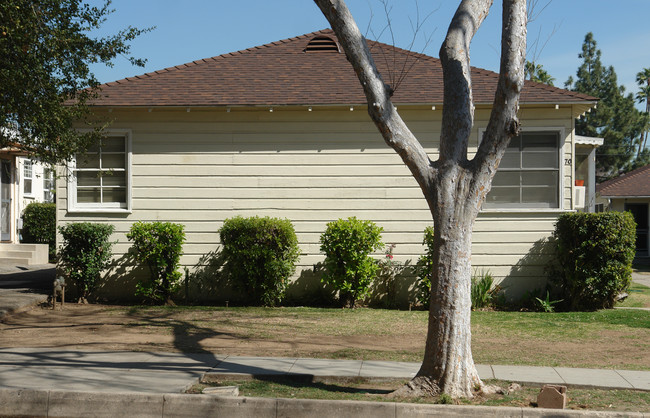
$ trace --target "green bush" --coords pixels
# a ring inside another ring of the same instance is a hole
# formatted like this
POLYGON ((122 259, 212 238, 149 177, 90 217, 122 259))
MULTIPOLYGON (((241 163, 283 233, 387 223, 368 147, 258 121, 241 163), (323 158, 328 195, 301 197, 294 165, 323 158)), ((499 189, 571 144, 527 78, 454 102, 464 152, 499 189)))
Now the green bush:
POLYGON ((381 233, 384 229, 377 226, 371 221, 360 220, 355 217, 351 217, 346 220, 341 219, 328 223, 325 231, 320 238, 321 245, 320 250, 325 253, 325 273, 322 281, 330 284, 340 292, 340 299, 349 302, 350 306, 354 308, 355 302, 367 294, 371 283, 378 271, 378 263, 369 256, 370 253, 382 248, 381 233))
POLYGON ((416 287, 416 294, 415 296, 418 303, 429 308, 431 288, 431 280, 433 272, 433 258, 434 236, 434 228, 431 226, 427 226, 424 231, 424 236, 422 244, 425 246, 425 254, 419 258, 415 266, 415 273, 417 278, 416 287))
POLYGON ((58 228, 63 240, 59 256, 60 267, 64 270, 67 276, 75 285, 81 302, 87 302, 87 298, 92 294, 99 284, 102 271, 109 267, 112 254, 112 244, 108 239, 115 229, 112 225, 83 222, 85 223, 72 223, 58 228))
POLYGON ((223 248, 222 254, 225 261, 225 273, 238 289, 243 291, 249 299, 248 303, 267 306, 275 306, 283 300, 290 276, 295 272, 296 266, 300 253, 297 239, 293 225, 288 219, 284 219, 265 217, 250 217, 246 218, 239 216, 225 220, 219 231, 223 248))
POLYGON ((630 213, 609 212, 605 213, 566 213, 559 216, 554 232, 555 244, 555 262, 550 269, 551 282, 560 287, 560 295, 571 310, 592 310, 613 307, 616 296, 628 288, 631 280, 631 267, 635 252, 636 225, 630 213))
POLYGON ((133 241, 134 255, 137 261, 148 266, 151 274, 149 282, 141 282, 136 285, 136 294, 144 296, 169 305, 174 305, 171 296, 180 289, 182 273, 178 271, 180 258, 185 237, 183 225, 166 222, 155 222, 149 223, 137 222, 132 225, 126 238, 133 241))
POLYGON ((56 256, 56 205, 53 203, 30 203, 24 210, 22 215, 23 225, 21 232, 21 242, 26 243, 37 243, 49 245, 49 257, 50 261, 54 261, 56 256))

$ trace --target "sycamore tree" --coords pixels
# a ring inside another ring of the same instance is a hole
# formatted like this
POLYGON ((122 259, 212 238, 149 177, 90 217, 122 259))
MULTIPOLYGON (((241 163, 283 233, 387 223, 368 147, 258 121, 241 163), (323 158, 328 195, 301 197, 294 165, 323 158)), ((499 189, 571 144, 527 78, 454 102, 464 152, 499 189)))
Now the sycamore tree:
POLYGON ((474 110, 469 51, 472 38, 488 14, 493 0, 462 0, 452 20, 440 51, 444 83, 444 96, 439 158, 433 162, 401 118, 391 100, 391 88, 382 80, 364 39, 343 0, 314 0, 329 22, 355 71, 366 95, 369 114, 388 145, 398 153, 417 181, 427 201, 433 217, 435 232, 429 320, 424 359, 421 368, 414 379, 397 392, 401 394, 447 394, 453 397, 471 397, 475 391, 483 388, 472 357, 470 323, 471 247, 472 229, 481 206, 490 189, 492 179, 509 142, 519 131, 517 112, 520 92, 523 86, 526 44, 526 0, 503 0, 503 13, 500 72, 490 119, 477 153, 472 159, 468 159, 468 144, 474 121, 474 110))
POLYGON ((89 67, 93 63, 103 63, 111 66, 115 57, 124 56, 134 65, 143 66, 145 61, 130 56, 129 42, 148 29, 142 30, 129 27, 113 35, 104 37, 95 37, 91 34, 100 27, 111 13, 110 0, 106 0, 102 7, 92 7, 81 0, 1 0, 0 5, 0 147, 10 146, 20 148, 32 157, 51 164, 67 160, 80 150, 99 138, 102 126, 87 125, 90 131, 81 133, 73 128, 73 121, 88 121, 89 112, 87 102, 95 96, 99 84, 89 67))

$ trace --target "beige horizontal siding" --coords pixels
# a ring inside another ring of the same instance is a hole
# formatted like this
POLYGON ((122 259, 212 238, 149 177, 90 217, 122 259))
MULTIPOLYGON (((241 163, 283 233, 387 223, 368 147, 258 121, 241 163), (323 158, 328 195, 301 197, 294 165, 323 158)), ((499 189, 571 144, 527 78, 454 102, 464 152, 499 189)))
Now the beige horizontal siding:
MULTIPOLYGON (((225 219, 235 216, 270 216, 290 219, 294 224, 301 247, 299 269, 309 269, 323 260, 319 240, 327 222, 351 216, 372 220, 384 229, 383 240, 388 244, 394 243, 397 260, 415 262, 423 252, 422 237, 424 228, 431 223, 431 215, 419 187, 399 157, 384 142, 364 112, 323 111, 231 112, 216 111, 168 112, 139 110, 115 111, 110 116, 116 119, 112 127, 132 129, 133 212, 129 214, 80 214, 67 212, 65 182, 58 181, 57 198, 59 223, 87 221, 110 223, 115 226, 115 259, 119 260, 131 247, 125 235, 134 221, 165 221, 183 223, 187 238, 181 263, 194 268, 204 255, 220 247, 218 232, 225 219)), ((525 286, 543 281, 543 270, 550 248, 542 244, 552 231, 557 212, 490 211, 481 214, 475 225, 472 263, 476 270, 488 270, 504 283, 516 279, 525 286)), ((400 110, 416 135, 420 137, 434 159, 440 127, 440 112, 400 110)), ((528 112, 536 118, 529 126, 564 128, 567 139, 564 150, 570 152, 571 121, 563 111, 545 111, 528 112)), ((481 126, 485 126, 489 112, 479 108, 476 114, 476 126, 470 144, 470 153, 475 152, 481 126)), ((563 194, 565 207, 569 207, 572 180, 570 167, 564 167, 563 194)))

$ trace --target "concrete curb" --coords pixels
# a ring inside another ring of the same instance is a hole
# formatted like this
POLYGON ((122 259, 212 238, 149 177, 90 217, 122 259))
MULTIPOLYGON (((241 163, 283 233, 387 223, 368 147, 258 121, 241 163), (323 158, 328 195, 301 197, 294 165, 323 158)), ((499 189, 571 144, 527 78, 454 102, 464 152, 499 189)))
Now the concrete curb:
POLYGON ((70 391, 38 391, 27 389, 0 389, 0 416, 85 417, 202 417, 206 416, 290 418, 329 417, 339 418, 347 416, 377 418, 398 418, 431 416, 454 417, 568 417, 629 417, 650 418, 650 414, 617 412, 537 409, 529 408, 415 404, 403 403, 269 398, 225 397, 206 395, 123 393, 105 393, 70 391))

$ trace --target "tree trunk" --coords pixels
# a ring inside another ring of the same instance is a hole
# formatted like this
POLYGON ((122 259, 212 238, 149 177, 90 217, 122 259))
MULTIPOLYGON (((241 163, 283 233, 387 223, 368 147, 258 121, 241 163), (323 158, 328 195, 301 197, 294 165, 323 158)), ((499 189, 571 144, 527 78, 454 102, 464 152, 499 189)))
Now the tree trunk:
POLYGON ((417 376, 425 376, 437 383, 440 391, 455 398, 471 396, 475 389, 482 386, 481 382, 475 367, 471 351, 471 245, 472 233, 476 212, 472 207, 474 202, 468 199, 466 194, 461 191, 467 187, 457 187, 464 183, 461 178, 454 179, 450 176, 444 176, 437 185, 438 195, 455 194, 454 200, 436 199, 433 216, 435 229, 433 261, 434 267, 431 286, 431 297, 426 345, 423 363, 417 376))
POLYGON ((379 74, 364 39, 343 0, 314 0, 328 20, 356 73, 366 95, 369 114, 387 144, 398 153, 417 181, 427 201, 434 219, 434 262, 428 332, 424 360, 417 377, 393 394, 397 395, 432 395, 445 393, 453 397, 472 397, 475 390, 484 387, 475 368, 471 351, 471 241, 473 225, 481 205, 490 189, 491 182, 511 137, 518 134, 519 126, 517 115, 519 97, 524 81, 526 22, 526 0, 503 0, 502 44, 500 73, 490 119, 475 157, 470 161, 467 157, 469 138, 473 129, 474 111, 469 61, 469 46, 472 38, 487 15, 493 0, 463 0, 453 18, 440 52, 444 84, 443 117, 438 161, 432 162, 424 149, 400 117, 390 99, 392 93, 379 74))

